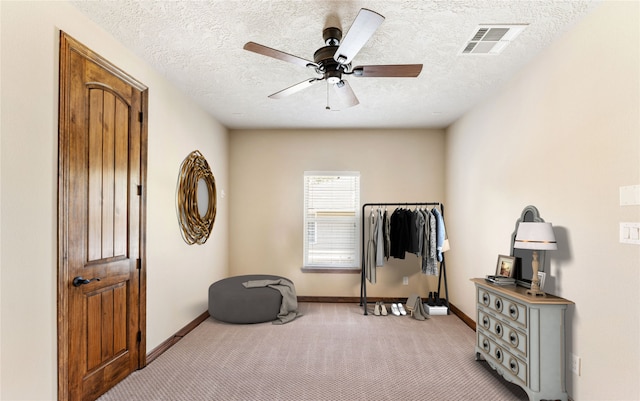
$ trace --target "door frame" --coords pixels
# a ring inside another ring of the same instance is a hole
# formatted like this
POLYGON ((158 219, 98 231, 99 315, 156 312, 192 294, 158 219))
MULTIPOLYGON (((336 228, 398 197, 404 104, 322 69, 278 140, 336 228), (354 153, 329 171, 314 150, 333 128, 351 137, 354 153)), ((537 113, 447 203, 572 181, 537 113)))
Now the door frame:
POLYGON ((140 258, 139 275, 139 323, 140 339, 137 343, 138 351, 138 370, 146 365, 146 225, 148 118, 148 88, 101 56, 60 30, 59 65, 59 109, 58 132, 58 168, 57 259, 57 333, 58 363, 58 400, 67 400, 69 396, 69 324, 68 317, 70 277, 66 254, 69 244, 68 238, 69 172, 69 134, 71 123, 69 92, 71 68, 70 55, 74 52, 93 62, 141 92, 140 141, 140 221, 139 254, 140 258))

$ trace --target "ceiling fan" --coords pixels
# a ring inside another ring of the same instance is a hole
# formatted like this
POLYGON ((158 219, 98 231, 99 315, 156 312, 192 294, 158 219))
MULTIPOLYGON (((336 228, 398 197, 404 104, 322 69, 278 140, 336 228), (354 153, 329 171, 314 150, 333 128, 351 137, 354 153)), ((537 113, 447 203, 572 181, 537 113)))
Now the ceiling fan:
POLYGON ((309 68, 313 68, 319 76, 301 82, 275 93, 271 94, 268 98, 277 99, 285 97, 309 87, 320 81, 325 81, 333 87, 338 96, 347 107, 356 106, 359 102, 349 83, 342 77, 350 75, 356 77, 417 77, 422 69, 422 64, 370 65, 352 67, 351 63, 353 59, 385 19, 383 16, 371 10, 362 8, 342 41, 342 30, 335 27, 328 27, 323 30, 324 47, 319 48, 314 54, 314 61, 309 60, 252 42, 246 43, 243 48, 256 53, 309 68))

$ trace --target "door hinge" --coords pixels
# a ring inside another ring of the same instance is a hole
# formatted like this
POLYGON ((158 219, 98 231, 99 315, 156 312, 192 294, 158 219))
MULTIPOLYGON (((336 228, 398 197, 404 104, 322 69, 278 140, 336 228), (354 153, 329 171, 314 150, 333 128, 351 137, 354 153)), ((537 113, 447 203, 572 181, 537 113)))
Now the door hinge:
POLYGON ((137 185, 137 195, 140 196, 142 195, 142 185, 137 185))
POLYGON ((142 123, 143 121, 143 113, 141 110, 139 113, 139 122, 142 123))
POLYGON ((141 331, 138 331, 137 334, 137 342, 141 342, 142 340, 142 335, 141 331))
POLYGON ((140 270, 141 268, 141 259, 139 258, 137 259, 136 260, 136 269, 140 270))

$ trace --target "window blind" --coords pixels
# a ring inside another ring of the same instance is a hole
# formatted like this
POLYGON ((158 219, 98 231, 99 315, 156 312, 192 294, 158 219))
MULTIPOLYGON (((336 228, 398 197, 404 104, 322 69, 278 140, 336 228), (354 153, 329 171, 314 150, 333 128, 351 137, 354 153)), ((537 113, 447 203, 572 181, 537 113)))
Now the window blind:
POLYGON ((350 268, 359 267, 359 196, 360 192, 359 183, 360 176, 358 172, 304 172, 304 267, 317 267, 350 268))

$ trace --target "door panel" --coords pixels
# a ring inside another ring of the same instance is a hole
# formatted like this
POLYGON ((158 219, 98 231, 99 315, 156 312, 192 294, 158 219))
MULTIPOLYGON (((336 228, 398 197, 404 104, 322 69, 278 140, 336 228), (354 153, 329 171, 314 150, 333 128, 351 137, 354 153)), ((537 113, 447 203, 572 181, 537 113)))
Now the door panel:
POLYGON ((60 66, 59 199, 59 272, 58 299, 59 399, 80 400, 93 400, 145 363, 144 318, 146 307, 144 299, 144 194, 146 142, 146 125, 141 117, 146 109, 146 88, 106 61, 61 32, 60 66), (77 276, 89 280, 73 283, 77 276))
POLYGON ((89 150, 88 219, 88 245, 89 261, 125 255, 128 241, 127 232, 127 200, 129 196, 127 192, 128 156, 129 143, 128 132, 128 122, 130 114, 128 105, 108 91, 100 88, 90 88, 89 93, 89 114, 88 118, 89 150))
POLYGON ((127 350, 127 343, 126 339, 127 327, 127 287, 120 283, 98 292, 91 293, 86 295, 87 309, 86 317, 88 330, 87 337, 88 341, 87 348, 87 365, 85 370, 89 372, 119 356, 127 350))

